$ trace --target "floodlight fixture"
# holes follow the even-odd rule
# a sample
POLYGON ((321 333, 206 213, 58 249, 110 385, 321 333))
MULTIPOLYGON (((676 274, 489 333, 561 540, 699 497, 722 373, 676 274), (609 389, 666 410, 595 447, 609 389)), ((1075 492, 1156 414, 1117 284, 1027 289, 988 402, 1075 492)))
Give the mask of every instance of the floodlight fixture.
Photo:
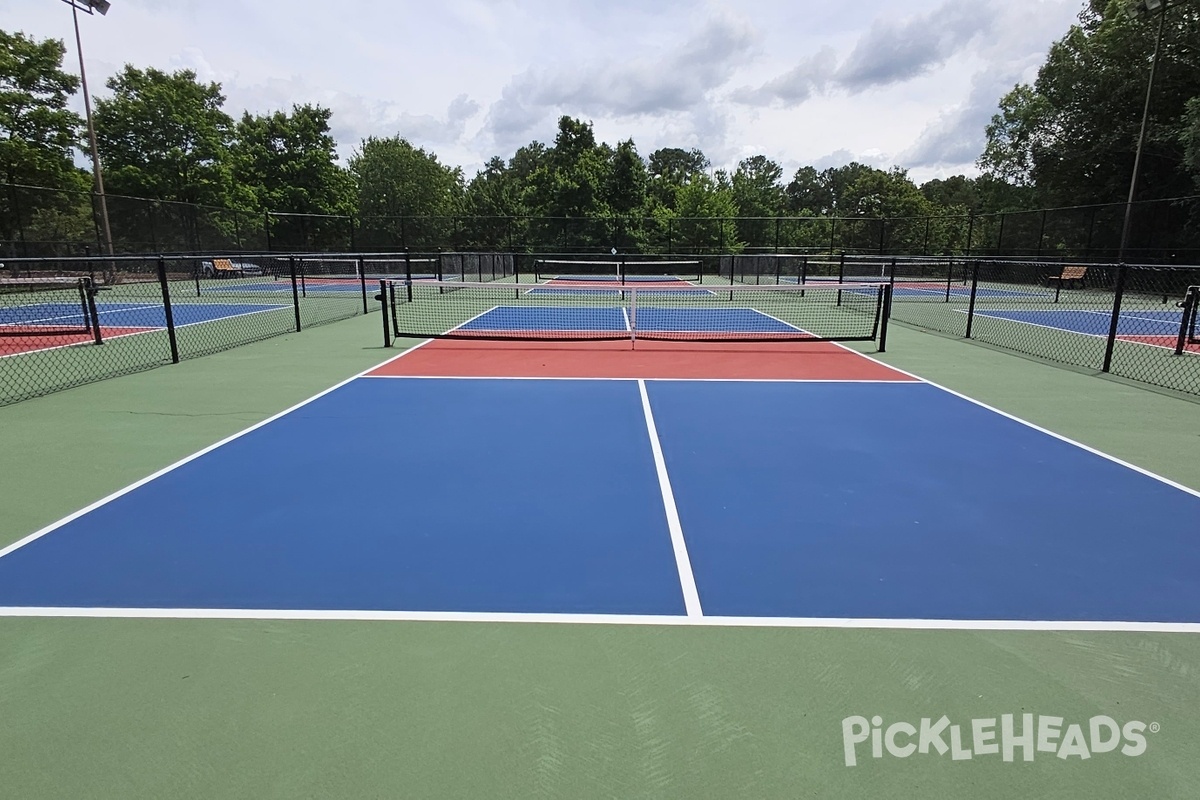
POLYGON ((109 9, 111 4, 106 0, 62 0, 77 9, 89 14, 97 12, 101 15, 105 15, 109 9))

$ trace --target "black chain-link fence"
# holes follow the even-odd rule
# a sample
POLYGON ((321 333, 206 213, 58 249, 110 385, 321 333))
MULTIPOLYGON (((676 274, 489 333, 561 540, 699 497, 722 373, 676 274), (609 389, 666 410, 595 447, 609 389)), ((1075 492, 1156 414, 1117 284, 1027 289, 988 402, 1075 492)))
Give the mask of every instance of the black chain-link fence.
MULTIPOLYGON (((1131 236, 1123 254, 1119 242, 1126 205, 1121 203, 1048 209, 944 214, 914 217, 680 217, 668 212, 652 218, 633 213, 603 217, 478 216, 351 216, 236 210, 108 194, 107 202, 114 252, 351 252, 446 251, 590 253, 672 253, 692 255, 749 254, 788 254, 835 258, 837 254, 1081 260, 1091 262, 1200 263, 1200 196, 1136 202, 1131 207, 1131 236)), ((67 256, 106 252, 97 197, 90 193, 0 183, 0 257, 67 256)))
POLYGON ((1200 286, 1200 266, 1123 265, 993 260, 914 262, 897 259, 886 262, 893 279, 892 318, 910 325, 972 339, 1049 360, 1110 373, 1191 394, 1200 395, 1200 346, 1195 337, 1195 286, 1200 286))
POLYGON ((111 377, 132 373, 374 311, 378 306, 368 294, 366 258, 361 256, 192 256, 6 260, 0 272, 0 405, 111 377))

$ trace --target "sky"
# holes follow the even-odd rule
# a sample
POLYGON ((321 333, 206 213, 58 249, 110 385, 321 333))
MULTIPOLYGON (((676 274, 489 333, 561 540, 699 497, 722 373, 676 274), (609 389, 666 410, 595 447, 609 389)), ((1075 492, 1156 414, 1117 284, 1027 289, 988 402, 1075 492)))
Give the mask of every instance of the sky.
MULTIPOLYGON (((900 165, 917 182, 957 174, 975 175, 988 123, 1001 97, 1017 83, 1032 81, 1050 46, 1076 21, 1085 0, 735 0, 390 0, 113 0, 107 16, 80 16, 88 84, 94 97, 106 96, 105 80, 127 64, 166 70, 192 69, 201 80, 221 83, 230 116, 290 109, 293 104, 315 103, 332 109, 331 126, 343 164, 367 136, 402 136, 471 176, 492 156, 508 157, 533 139, 552 144, 558 117, 565 114, 592 121, 598 139, 613 144, 632 137, 643 157, 661 147, 701 148, 716 168, 733 169, 740 159, 762 154, 781 164, 787 178, 800 166, 831 167, 856 161, 884 168, 900 165)), ((61 38, 67 45, 66 69, 79 70, 70 10, 61 0, 0 0, 0 27, 40 38, 61 38)))

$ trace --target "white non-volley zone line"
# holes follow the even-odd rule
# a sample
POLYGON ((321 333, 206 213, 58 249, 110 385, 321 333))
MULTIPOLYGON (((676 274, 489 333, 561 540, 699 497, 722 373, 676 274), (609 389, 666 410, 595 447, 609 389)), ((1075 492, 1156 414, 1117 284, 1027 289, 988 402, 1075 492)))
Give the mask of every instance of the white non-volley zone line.
POLYGON ((703 616, 702 609, 674 497, 644 380, 639 380, 638 385, 657 474, 685 605, 687 616, 694 618, 703 616))
POLYGON ((621 625, 640 626, 775 628, 980 631, 1180 633, 1200 634, 1200 623, 1068 620, 1064 621, 848 618, 766 617, 603 614, 338 610, 158 608, 48 607, 0 607, 0 618, 190 619, 231 620, 362 621, 621 625))

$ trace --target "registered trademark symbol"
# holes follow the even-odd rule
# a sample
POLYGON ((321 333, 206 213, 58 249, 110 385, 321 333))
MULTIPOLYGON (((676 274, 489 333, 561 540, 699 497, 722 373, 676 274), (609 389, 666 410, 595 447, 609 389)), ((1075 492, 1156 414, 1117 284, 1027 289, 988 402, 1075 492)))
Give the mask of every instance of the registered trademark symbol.
POLYGON ((1151 722, 1148 728, 1150 732, 1155 734, 1159 732, 1161 727, 1158 722, 1151 722))

